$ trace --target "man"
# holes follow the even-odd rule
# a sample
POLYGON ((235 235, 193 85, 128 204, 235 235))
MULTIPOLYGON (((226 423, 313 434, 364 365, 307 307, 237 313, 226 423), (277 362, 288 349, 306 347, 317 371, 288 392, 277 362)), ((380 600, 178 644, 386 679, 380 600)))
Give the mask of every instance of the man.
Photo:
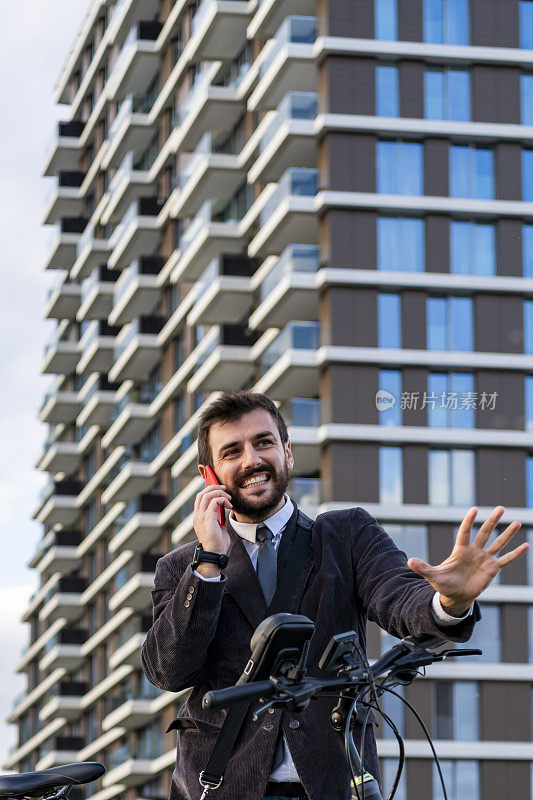
MULTIPOLYGON (((186 544, 158 561, 153 592, 154 623, 147 636, 142 655, 143 668, 150 681, 163 690, 178 691, 193 686, 191 695, 170 727, 178 730, 178 754, 170 794, 171 800, 194 800, 202 795, 198 775, 206 766, 226 712, 204 712, 200 701, 206 691, 232 685, 238 680, 248 659, 250 636, 267 613, 265 594, 272 597, 272 569, 280 575, 299 526, 312 530, 310 554, 297 582, 289 610, 311 617, 316 626, 309 656, 309 674, 319 676, 318 661, 331 635, 355 628, 364 642, 367 616, 397 637, 426 633, 466 641, 480 615, 475 600, 505 564, 515 560, 528 548, 525 543, 503 557, 498 555, 521 525, 515 521, 488 546, 484 547, 505 509, 497 507, 470 544, 476 509, 470 509, 461 524, 452 555, 435 568, 414 557, 408 561, 374 519, 360 508, 324 513, 313 524, 285 493, 294 462, 285 423, 274 403, 266 396, 250 392, 223 393, 201 416, 198 433, 198 459, 202 476, 208 463, 222 484, 204 488, 195 499, 193 523, 197 538, 211 559, 191 565, 195 544, 186 544), (219 505, 229 514, 225 526, 216 521, 219 505), (220 554, 230 559, 222 570, 218 563, 220 554)), ((301 715, 278 710, 254 720, 248 712, 220 787, 208 795, 216 800, 258 800, 269 797, 299 797, 311 800, 349 800, 349 771, 328 719, 334 702, 326 698, 313 701, 301 715)), ((365 766, 374 776, 379 774, 374 735, 368 732, 365 749, 365 766)))

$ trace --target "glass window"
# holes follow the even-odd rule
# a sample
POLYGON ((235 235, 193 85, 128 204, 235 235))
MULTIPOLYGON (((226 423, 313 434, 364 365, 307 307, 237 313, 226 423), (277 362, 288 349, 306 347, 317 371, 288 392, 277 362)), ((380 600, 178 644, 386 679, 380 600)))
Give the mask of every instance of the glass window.
POLYGON ((533 376, 525 376, 525 429, 529 431, 533 431, 533 376))
POLYGON ((401 347, 401 313, 400 296, 392 294, 378 294, 378 346, 381 348, 391 348, 395 349, 401 347))
POLYGON ((523 277, 533 277, 533 225, 522 225, 522 246, 523 268, 523 277))
MULTIPOLYGON (((477 761, 471 760, 454 760, 440 759, 440 764, 443 777, 445 783, 448 800, 461 800, 466 797, 470 800, 479 800, 480 794, 479 766, 477 761)), ((433 789, 432 800, 443 800, 444 796, 440 779, 436 765, 433 763, 433 789)))
POLYGON ((446 428, 450 427, 463 428, 475 428, 475 399, 473 374, 464 373, 429 373, 428 378, 428 390, 424 402, 428 410, 428 426, 446 428))
POLYGON ((496 229, 494 224, 469 221, 463 221, 453 220, 450 226, 450 272, 457 274, 492 275, 496 274, 496 229))
POLYGON ((468 643, 468 648, 478 649, 483 650, 482 655, 478 656, 468 656, 469 662, 487 662, 496 663, 501 661, 501 611, 499 605, 487 604, 483 603, 481 607, 482 619, 480 623, 475 626, 473 634, 468 643))
POLYGON ((528 455, 526 459, 526 506, 529 508, 533 507, 533 455, 528 455))
POLYGON ((380 424, 398 426, 402 424, 401 399, 401 371, 397 370, 380 370, 379 377, 379 390, 382 392, 379 410, 379 418, 380 424))
POLYGON ((418 557, 427 562, 428 556, 427 529, 425 525, 409 524, 387 524, 386 531, 393 540, 398 548, 404 552, 409 557, 418 557))
POLYGON ((529 201, 533 200, 533 150, 522 150, 522 201, 529 201))
POLYGON ((377 189, 378 193, 393 194, 423 195, 423 147, 421 143, 415 142, 391 141, 378 141, 377 148, 376 168, 377 172, 377 189))
POLYGON ((473 347, 473 307, 471 298, 452 297, 448 298, 427 298, 427 347, 431 350, 471 351, 473 347))
POLYGON ((413 218, 389 217, 378 217, 377 226, 377 251, 378 269, 400 271, 423 271, 425 267, 425 235, 424 220, 413 218))
POLYGON ((449 174, 450 186, 450 197, 473 197, 479 199, 494 199, 494 152, 489 148, 453 145, 450 148, 449 174))
POLYGON ((430 119, 464 121, 470 120, 470 77, 467 71, 459 70, 427 69, 424 76, 424 113, 426 118, 430 119))
POLYGON ((397 27, 397 0, 375 0, 374 12, 375 20, 375 38, 379 40, 397 40, 398 36, 397 27))
POLYGON ((376 70, 376 115, 386 117, 399 117, 399 90, 398 67, 390 65, 377 65, 376 70))
MULTIPOLYGON (((528 606, 528 659, 529 663, 533 663, 533 606, 528 606)), ((529 530, 528 533, 527 539, 530 544, 533 544, 533 531, 529 530)), ((528 564, 528 577, 531 577, 533 571, 530 564, 528 564)), ((531 550, 528 552, 529 562, 533 562, 533 559, 529 557, 531 550)), ((532 720, 532 726, 533 724, 533 718, 532 720)))
POLYGON ((533 301, 524 301, 524 353, 529 354, 533 353, 533 301))
MULTIPOLYGON (((395 778, 398 765, 397 759, 389 758, 384 758, 382 761, 382 769, 383 785, 387 792, 390 792, 395 778)), ((407 800, 407 787, 405 765, 401 778, 394 796, 395 800, 407 800)), ((399 687, 394 691, 398 691, 399 687)))
POLYGON ((379 497, 380 503, 395 504, 401 504, 403 497, 403 473, 402 450, 400 447, 386 447, 380 447, 379 454, 379 497))
MULTIPOLYGON (((401 699, 390 693, 386 692, 381 696, 380 706, 386 715, 389 716, 401 735, 405 737, 405 706, 401 699)), ((395 735, 387 723, 383 721, 380 738, 387 739, 394 739, 395 735)), ((401 685, 394 687, 394 691, 403 697, 405 696, 405 687, 401 685)))
POLYGON ((527 125, 533 124, 533 74, 526 74, 521 75, 520 82, 521 110, 521 123, 527 125))
POLYGON ((467 45, 469 41, 469 9, 468 0, 424 0, 424 41, 434 43, 441 43, 460 45, 467 45))
POLYGON ((479 691, 477 683, 470 681, 437 681, 435 685, 435 738, 440 739, 474 741, 479 738, 479 691))
POLYGON ((433 505, 449 505, 470 506, 474 503, 475 489, 474 452, 466 450, 430 450, 429 455, 429 502, 433 505))
POLYGON ((519 7, 520 44, 520 48, 533 49, 533 0, 520 0, 519 7))

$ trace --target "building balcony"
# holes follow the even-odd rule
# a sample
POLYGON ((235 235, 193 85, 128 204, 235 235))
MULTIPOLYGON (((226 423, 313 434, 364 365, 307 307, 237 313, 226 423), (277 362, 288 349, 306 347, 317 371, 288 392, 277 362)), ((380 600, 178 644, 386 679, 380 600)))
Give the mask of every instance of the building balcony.
POLYGON ((159 556, 144 554, 138 558, 134 557, 115 576, 115 591, 109 601, 109 607, 114 613, 125 607, 131 608, 140 611, 150 606, 151 598, 150 592, 153 585, 155 568, 159 556))
POLYGON ((141 256, 130 264, 122 273, 114 288, 113 307, 108 318, 112 324, 123 325, 130 322, 141 314, 153 314, 160 298, 161 290, 159 285, 158 276, 164 264, 164 259, 160 256, 141 256))
POLYGON ((80 194, 80 190, 85 174, 77 170, 59 171, 56 182, 47 201, 43 220, 43 224, 53 224, 57 222, 62 218, 73 214, 82 215, 84 204, 83 198, 80 194))
POLYGON ((58 619, 63 618, 70 622, 76 620, 83 614, 84 606, 81 596, 87 587, 87 579, 74 576, 63 576, 58 579, 49 590, 44 598, 43 606, 39 613, 39 618, 47 621, 48 624, 58 619))
POLYGON ((44 374, 67 375, 74 373, 79 359, 78 341, 64 341, 60 339, 50 342, 45 348, 43 365, 41 370, 44 374))
POLYGON ((202 0, 192 20, 191 29, 191 38, 194 42, 193 46, 195 59, 201 61, 218 60, 229 61, 234 59, 242 48, 242 44, 246 37, 246 29, 249 19, 249 4, 242 0, 202 0))
POLYGON ((80 358, 76 369, 80 374, 96 372, 107 373, 113 365, 115 340, 120 330, 101 320, 94 320, 84 324, 86 328, 79 342, 80 358))
POLYGON ((267 394, 280 401, 296 397, 313 397, 319 394, 319 371, 316 361, 316 352, 319 345, 319 325, 315 322, 290 322, 263 352, 260 361, 261 379, 256 383, 255 390, 267 394))
POLYGON ((183 437, 180 447, 176 455, 176 460, 172 467, 171 472, 172 478, 187 478, 192 479, 197 476, 198 472, 197 451, 197 441, 195 437, 190 434, 183 437))
POLYGON ((73 629, 64 629, 60 631, 45 644, 43 656, 39 663, 39 669, 44 670, 65 669, 69 671, 76 670, 84 660, 82 649, 83 644, 87 638, 87 631, 83 629, 75 628, 73 629))
POLYGON ((43 746, 39 750, 40 757, 35 766, 36 770, 41 770, 48 769, 54 766, 60 766, 77 761, 78 751, 85 745, 85 741, 82 737, 74 736, 56 736, 51 739, 43 746))
POLYGON ((317 92, 317 62, 314 53, 314 43, 318 33, 317 18, 309 16, 288 16, 282 23, 273 38, 265 46, 260 56, 260 73, 259 80, 248 101, 248 108, 253 111, 266 110, 276 108, 286 94, 297 86, 300 91, 317 92))
MULTIPOLYGON (((124 760, 118 765, 113 768, 112 764, 110 769, 102 780, 103 786, 111 786, 116 783, 129 787, 145 783, 153 775, 151 758, 143 759, 132 758, 128 750, 128 755, 124 754, 124 760)), ((122 753, 120 756, 122 760, 122 753)))
POLYGON ((37 467, 43 471, 54 475, 61 473, 68 475, 72 473, 79 465, 81 461, 81 455, 78 442, 69 441, 57 441, 50 444, 45 451, 37 463, 37 467))
POLYGON ((109 267, 114 269, 123 268, 136 259, 155 250, 159 240, 160 233, 157 218, 162 206, 160 201, 155 197, 142 197, 132 202, 124 217, 111 236, 110 241, 112 251, 108 261, 109 267))
POLYGON ((80 392, 80 396, 83 403, 83 407, 77 419, 78 426, 90 426, 94 425, 105 426, 109 421, 109 416, 117 401, 116 394, 120 386, 109 381, 105 375, 96 375, 90 377, 80 392))
POLYGON ((318 435, 318 428, 321 423, 321 407, 320 400, 315 398, 292 398, 281 406, 280 410, 288 426, 292 452, 294 457, 295 463, 299 469, 304 469, 308 473, 320 472, 320 465, 321 445, 318 435))
POLYGON ((146 637, 146 633, 136 633, 124 644, 119 647, 109 658, 110 669, 114 670, 121 666, 129 665, 139 668, 141 667, 141 650, 146 637))
POLYGON ((80 531, 66 530, 59 531, 50 531, 43 539, 36 553, 29 563, 30 568, 36 568, 40 573, 68 572, 74 570, 81 561, 77 553, 77 548, 82 538, 80 531))
POLYGON ((134 24, 125 40, 113 67, 108 83, 110 95, 114 100, 122 100, 135 91, 140 94, 144 93, 152 81, 158 69, 160 56, 156 42, 163 24, 155 20, 149 21, 140 21, 134 24))
POLYGON ((290 480, 288 487, 288 494, 295 500, 297 504, 306 514, 310 515, 314 518, 318 513, 321 500, 321 482, 319 478, 309 478, 295 477, 290 480))
POLYGON ((318 321, 318 302, 319 294, 315 281, 319 263, 319 249, 318 245, 290 244, 277 260, 272 256, 275 263, 259 285, 259 302, 249 321, 249 328, 264 330, 271 327, 283 327, 292 320, 318 321))
POLYGON ((61 320, 65 319, 74 320, 80 304, 81 298, 81 285, 67 281, 62 277, 60 282, 49 290, 47 294, 45 309, 45 318, 50 319, 61 320))
POLYGON ((242 318, 248 315, 253 303, 254 294, 249 277, 254 274, 258 266, 257 260, 244 256, 222 254, 212 261, 198 280, 193 290, 196 298, 187 318, 188 325, 231 323, 236 319, 235 309, 239 308, 239 316, 242 318))
POLYGON ((199 347, 199 355, 196 366, 196 371, 187 384, 187 390, 191 392, 198 392, 229 391, 246 383, 253 375, 254 367, 251 355, 251 348, 258 336, 251 334, 247 334, 241 326, 224 325, 212 328, 199 347))
POLYGON ((87 683, 78 681, 61 680, 54 687, 45 697, 45 701, 39 713, 39 719, 43 721, 58 717, 63 717, 68 720, 74 720, 79 718, 83 711, 83 697, 89 688, 87 683))
POLYGON ((107 260, 111 250, 110 242, 104 235, 104 230, 99 226, 92 226, 87 227, 77 244, 75 260, 70 273, 71 277, 80 280, 88 278, 91 274, 95 267, 103 265, 107 260))
POLYGON ((274 191, 263 206, 260 213, 260 230, 249 244, 248 255, 262 257, 283 252, 295 240, 303 244, 316 244, 318 239, 318 223, 313 200, 318 190, 318 173, 316 169, 292 168, 284 173, 274 191))
POLYGON ((49 392, 45 395, 39 415, 41 422, 51 425, 66 424, 71 424, 76 418, 81 408, 81 401, 78 392, 57 390, 49 392))
MULTIPOLYGON (((82 234, 86 227, 87 223, 86 219, 79 217, 63 217, 56 225, 56 229, 53 236, 48 257, 45 264, 45 269, 62 269, 69 270, 72 266, 76 258, 76 250, 82 234)), ((79 277, 72 274, 72 278, 79 277)))
POLYGON ((311 10, 315 11, 315 4, 308 1, 310 0, 259 0, 253 17, 248 27, 247 32, 248 38, 256 38, 262 40, 267 40, 273 37, 286 17, 293 15, 304 15, 311 10))
POLYGON ((259 182, 263 184, 279 180, 284 172, 296 164, 300 167, 313 168, 317 162, 317 140, 314 129, 314 124, 318 109, 318 95, 314 92, 290 91, 283 99, 265 127, 259 142, 259 154, 249 173, 249 180, 253 183, 259 182))
POLYGON ((102 162, 104 169, 118 168, 130 151, 136 156, 143 154, 153 135, 153 127, 151 123, 147 108, 131 94, 126 97, 121 103, 117 114, 110 127, 108 135, 108 146, 102 162))
POLYGON ((81 303, 76 315, 77 322, 82 322, 92 320, 107 320, 113 304, 113 294, 115 282, 117 278, 117 274, 109 270, 104 266, 98 266, 92 270, 90 276, 83 281, 81 289, 81 303))
POLYGON ((109 485, 102 494, 102 502, 107 503, 123 502, 128 503, 140 494, 148 493, 154 482, 154 476, 152 473, 150 461, 136 460, 132 460, 126 458, 118 463, 118 473, 111 481, 109 485))
POLYGON ((241 230, 237 220, 219 221, 213 221, 213 207, 211 201, 206 201, 181 237, 180 242, 180 256, 170 278, 174 282, 181 280, 196 280, 209 265, 211 261, 221 253, 234 254, 241 253, 247 241, 241 230))
POLYGON ((81 152, 80 137, 84 128, 84 123, 78 120, 74 120, 69 122, 58 122, 56 132, 47 149, 43 171, 43 176, 51 176, 55 175, 62 170, 74 170, 78 168, 81 152))
POLYGON ((111 425, 102 440, 102 445, 107 448, 114 448, 121 445, 125 446, 138 443, 148 432, 154 423, 154 416, 150 409, 149 403, 140 402, 139 391, 131 390, 123 395, 113 410, 110 417, 111 425))
POLYGON ((153 369, 158 363, 161 353, 158 336, 163 327, 165 322, 164 318, 158 315, 152 316, 140 316, 123 328, 117 339, 114 354, 115 362, 109 372, 109 378, 114 381, 122 381, 128 379, 138 381, 146 380, 153 369))
MULTIPOLYGON (((232 197, 245 178, 246 170, 240 166, 239 155, 225 153, 213 152, 212 134, 208 132, 203 136, 191 157, 180 178, 180 188, 171 209, 171 216, 182 218, 196 214, 205 202, 211 200, 223 200, 232 197)), ((233 2, 243 2, 243 0, 229 0, 233 2)))
POLYGON ((108 187, 109 198, 102 215, 102 224, 119 222, 127 211, 132 202, 156 190, 155 184, 148 179, 149 172, 144 169, 138 169, 135 165, 133 151, 129 151, 122 161, 108 187))
POLYGON ((115 553, 125 550, 129 550, 142 553, 157 542, 161 532, 161 527, 159 523, 159 514, 167 506, 168 498, 163 494, 143 494, 128 503, 116 519, 114 525, 114 534, 109 545, 110 552, 115 553))
POLYGON ((102 722, 102 731, 110 730, 115 727, 125 728, 127 730, 134 729, 148 724, 154 717, 151 700, 145 699, 130 698, 124 701, 114 710, 105 716, 102 722))
POLYGON ((61 480, 59 481, 49 481, 43 490, 41 502, 33 517, 42 524, 51 527, 57 524, 65 526, 70 526, 75 522, 79 514, 77 502, 77 497, 83 485, 78 481, 70 480, 61 480))

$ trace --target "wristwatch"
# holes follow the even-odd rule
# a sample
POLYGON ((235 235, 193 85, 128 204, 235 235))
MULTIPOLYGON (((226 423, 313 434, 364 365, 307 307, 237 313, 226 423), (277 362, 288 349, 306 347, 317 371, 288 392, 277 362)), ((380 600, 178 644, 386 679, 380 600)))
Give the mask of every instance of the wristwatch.
POLYGON ((229 558, 226 554, 222 554, 206 551, 205 551, 200 543, 198 543, 195 549, 191 566, 194 570, 200 563, 205 562, 216 564, 218 566, 223 570, 229 562, 229 558))

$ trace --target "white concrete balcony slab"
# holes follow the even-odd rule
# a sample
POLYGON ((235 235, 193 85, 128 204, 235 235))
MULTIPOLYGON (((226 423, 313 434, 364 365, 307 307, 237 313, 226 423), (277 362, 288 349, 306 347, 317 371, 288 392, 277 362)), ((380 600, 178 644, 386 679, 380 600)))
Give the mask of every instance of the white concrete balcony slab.
POLYGON ((45 620, 49 623, 62 618, 71 622, 80 618, 84 611, 84 605, 80 593, 66 592, 59 592, 46 601, 39 613, 39 619, 45 620))
POLYGON ((135 108, 135 104, 132 95, 124 100, 120 107, 117 115, 110 128, 108 146, 102 162, 103 169, 118 169, 123 160, 129 152, 140 155, 145 151, 153 135, 153 127, 150 121, 149 114, 135 108))
MULTIPOLYGON (((76 259, 76 249, 81 236, 81 231, 74 231, 62 230, 59 226, 53 238, 45 265, 45 269, 70 269, 76 259)), ((76 279, 77 275, 72 274, 72 278, 76 279)))
POLYGON ((119 222, 127 211, 132 202, 142 197, 152 194, 157 188, 155 184, 149 180, 149 172, 145 170, 139 170, 134 167, 133 151, 129 151, 126 155, 115 174, 108 187, 109 199, 103 212, 101 220, 102 224, 119 222))
POLYGON ((72 341, 57 341, 49 344, 46 349, 43 365, 41 371, 45 374, 51 374, 60 375, 71 374, 74 372, 79 359, 78 342, 72 341))
POLYGON ((70 474, 74 471, 81 461, 81 456, 77 442, 53 442, 37 462, 37 468, 53 475, 60 473, 70 474))
POLYGON ((154 481, 154 477, 149 463, 138 461, 129 461, 122 469, 116 477, 102 494, 102 499, 103 503, 129 502, 138 495, 147 492, 151 487, 154 481))
POLYGON ((130 758, 121 765, 109 770, 102 780, 103 786, 110 786, 116 783, 129 787, 145 783, 153 775, 152 766, 152 761, 147 759, 132 759, 130 758))
POLYGON ((47 298, 45 309, 45 318, 60 320, 67 319, 71 320, 75 319, 81 300, 81 287, 79 284, 63 282, 49 291, 47 298))
POLYGON ((148 432, 154 423, 154 416, 151 412, 148 404, 132 402, 125 407, 111 425, 109 429, 105 434, 102 440, 103 447, 108 448, 114 448, 121 445, 125 446, 139 442, 148 432))
POLYGON ((249 13, 249 3, 244 0, 204 0, 199 6, 192 20, 191 27, 191 48, 196 60, 222 60, 229 61, 235 58, 242 48, 246 35, 246 28, 250 18, 249 13))
MULTIPOLYGON (((231 197, 243 182, 246 175, 245 169, 240 166, 239 156, 230 154, 218 153, 197 153, 190 161, 191 166, 187 168, 187 178, 177 195, 170 212, 172 217, 183 217, 195 215, 206 201, 216 199, 223 199, 231 197)), ((245 0, 235 0, 235 2, 242 2, 245 0)))
POLYGON ((109 372, 109 378, 113 381, 135 380, 139 381, 147 379, 149 374, 159 361, 161 353, 159 341, 159 335, 164 323, 161 317, 154 316, 152 317, 139 317, 123 328, 117 337, 114 355, 115 362, 109 372))
POLYGON ((147 724, 153 719, 152 701, 145 699, 129 699, 105 716, 102 722, 102 731, 110 730, 115 727, 120 727, 128 730, 137 728, 147 724))
POLYGON ((71 424, 77 416, 81 408, 81 401, 78 392, 59 390, 46 395, 43 405, 39 413, 39 419, 44 423, 52 425, 63 424, 71 424))
POLYGON ((110 552, 118 553, 124 550, 132 550, 133 552, 142 553, 157 542, 161 534, 162 528, 159 522, 159 513, 139 511, 119 529, 115 533, 109 544, 110 552))
POLYGON ((150 606, 151 598, 150 592, 153 587, 154 577, 152 573, 151 574, 141 572, 129 579, 125 585, 112 595, 109 601, 109 608, 114 612, 126 607, 140 611, 150 606))
POLYGON ((259 286, 259 302, 249 321, 249 327, 254 330, 265 330, 272 327, 282 328, 292 320, 304 320, 317 321, 319 292, 316 279, 319 266, 319 250, 317 246, 293 244, 286 249, 265 276, 259 286))
POLYGON ((80 666, 84 659, 82 652, 82 644, 57 644, 44 655, 39 662, 39 669, 43 670, 63 668, 69 671, 75 670, 80 666))
POLYGON ((58 717, 62 717, 70 721, 78 719, 83 712, 83 698, 79 696, 56 696, 47 702, 41 709, 39 713, 39 718, 44 721, 58 717))
POLYGON ((80 357, 76 370, 79 374, 96 372, 105 374, 109 371, 113 363, 114 357, 114 351, 116 336, 103 332, 107 328, 102 328, 101 324, 98 320, 94 320, 90 324, 86 332, 79 341, 80 357))
POLYGON ((316 427, 308 427, 289 425, 289 433, 291 444, 291 449, 295 460, 295 464, 299 465, 300 469, 304 468, 307 473, 316 472, 320 471, 321 444, 316 427))
POLYGON ((84 208, 84 200, 80 193, 79 187, 57 186, 54 190, 47 203, 43 217, 43 224, 48 225, 54 224, 67 215, 82 215, 84 208))
POLYGON ((159 226, 157 218, 160 208, 155 198, 140 198, 132 203, 122 220, 113 233, 109 241, 112 248, 108 261, 109 267, 113 269, 122 269, 135 260, 146 254, 154 251, 158 243, 160 235, 159 226))
POLYGON ((74 170, 78 169, 82 149, 80 138, 85 124, 80 121, 76 120, 71 122, 58 122, 56 130, 52 139, 48 146, 44 162, 43 171, 43 176, 52 176, 63 170, 74 170))
POLYGON ((82 286, 82 293, 81 302, 75 318, 80 322, 95 320, 107 320, 111 311, 113 303, 114 281, 106 279, 104 280, 99 279, 99 273, 103 272, 102 268, 96 268, 90 277, 85 280, 82 286))
POLYGON ((88 226, 79 240, 77 245, 75 259, 72 264, 71 277, 78 280, 82 280, 88 278, 96 267, 106 263, 108 257, 111 250, 109 240, 104 238, 98 238, 95 234, 94 227, 88 226))
POLYGON ((66 572, 73 571, 77 566, 81 564, 81 559, 78 555, 76 546, 56 545, 51 547, 39 561, 34 565, 40 573, 66 572))
POLYGON ((174 464, 171 470, 172 477, 187 477, 191 479, 195 477, 198 473, 198 467, 197 456, 198 452, 197 447, 197 443, 195 440, 180 456, 174 464))
POLYGON ((292 15, 307 15, 316 13, 316 4, 315 0, 260 0, 255 8, 255 13, 251 20, 247 30, 247 37, 253 39, 267 40, 273 37, 286 17, 292 15))
POLYGON ((130 322, 135 318, 141 315, 151 314, 155 311, 161 295, 161 290, 158 277, 164 261, 158 257, 142 257, 128 266, 122 273, 115 286, 112 309, 109 316, 110 323, 114 325, 123 325, 130 322))
POLYGON ((278 400, 287 400, 294 397, 315 397, 319 392, 319 383, 320 371, 317 365, 316 351, 296 350, 289 350, 281 356, 267 372, 256 383, 254 390, 266 394, 278 400))
POLYGON ((254 368, 250 347, 229 345, 218 345, 205 361, 197 370, 187 385, 187 391, 196 392, 229 391, 245 383, 253 374, 254 368))
POLYGON ((120 647, 110 656, 109 661, 110 668, 114 670, 121 666, 128 665, 136 667, 141 667, 141 650, 146 637, 146 633, 137 633, 128 640, 125 644, 120 647))
POLYGON ((49 752, 37 761, 35 768, 37 770, 43 770, 76 762, 78 755, 78 750, 54 750, 49 752))
POLYGON ((180 132, 180 146, 183 151, 193 151, 206 131, 230 131, 243 113, 245 106, 241 93, 236 85, 212 85, 211 80, 215 74, 212 69, 207 69, 200 73, 198 79, 191 89, 183 105, 179 120, 180 132))
POLYGON ((36 517, 37 521, 44 525, 51 526, 58 524, 67 526, 73 524, 77 519, 79 515, 79 510, 76 497, 72 496, 52 495, 39 511, 36 517))
POLYGON ((188 325, 207 324, 234 323, 236 316, 236 308, 239 308, 239 316, 247 316, 253 304, 253 291, 251 287, 250 278, 241 276, 217 275, 211 283, 198 293, 198 297, 187 317, 188 325))
POLYGON ((159 65, 160 56, 156 42, 158 23, 138 21, 131 29, 117 58, 108 81, 108 91, 111 98, 118 101, 124 99, 134 92, 141 94, 147 89, 156 73, 159 65))
POLYGON ((117 401, 116 393, 119 387, 112 384, 103 376, 96 374, 90 377, 80 392, 83 407, 78 416, 77 421, 77 425, 81 427, 97 425, 102 426, 107 424, 109 420, 109 416, 117 401))

